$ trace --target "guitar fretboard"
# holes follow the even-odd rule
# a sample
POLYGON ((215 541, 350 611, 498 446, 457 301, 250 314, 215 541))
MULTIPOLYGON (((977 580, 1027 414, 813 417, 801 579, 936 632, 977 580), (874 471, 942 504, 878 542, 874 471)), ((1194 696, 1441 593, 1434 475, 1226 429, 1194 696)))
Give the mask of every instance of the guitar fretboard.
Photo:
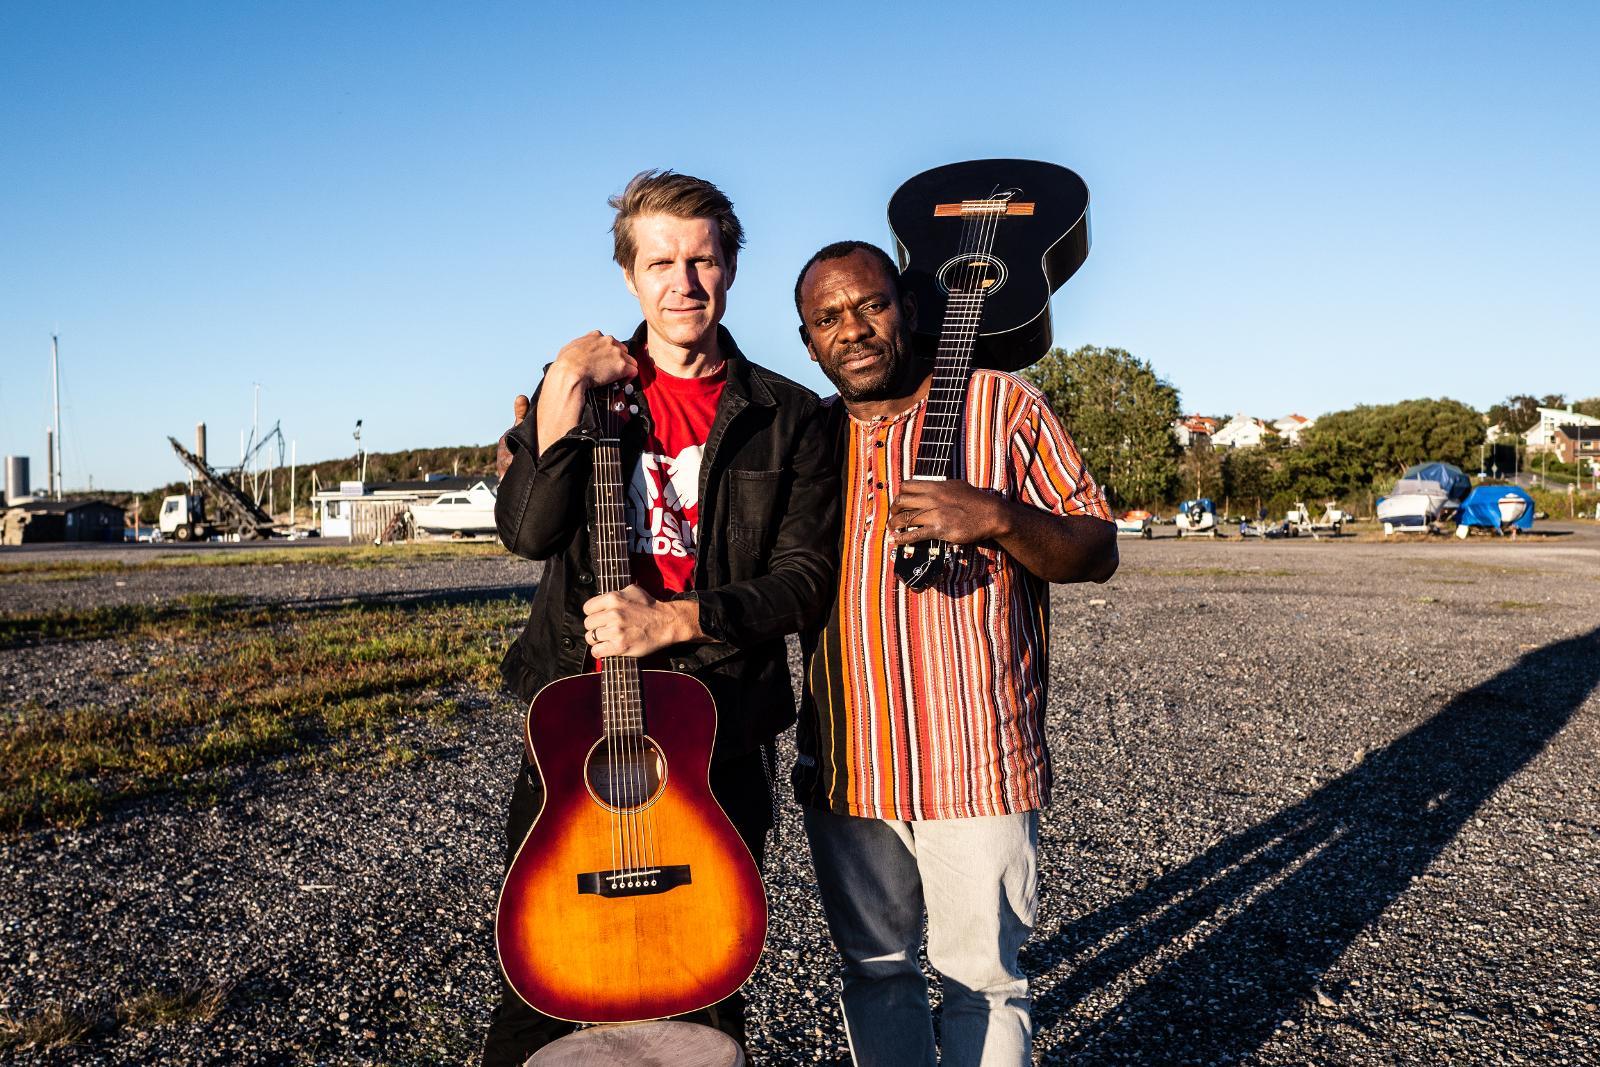
MULTIPOLYGON (((631 584, 620 435, 626 403, 620 390, 613 387, 596 390, 592 400, 600 407, 602 432, 593 449, 593 486, 595 497, 595 519, 591 544, 594 558, 596 585, 599 594, 618 592, 631 584)), ((644 728, 638 661, 635 657, 607 657, 601 661, 604 728, 608 738, 642 737, 644 728)))
POLYGON ((982 313, 984 293, 980 290, 972 293, 952 292, 949 296, 934 369, 925 407, 923 426, 914 470, 916 478, 945 478, 951 475, 955 448, 958 443, 969 376, 982 313))

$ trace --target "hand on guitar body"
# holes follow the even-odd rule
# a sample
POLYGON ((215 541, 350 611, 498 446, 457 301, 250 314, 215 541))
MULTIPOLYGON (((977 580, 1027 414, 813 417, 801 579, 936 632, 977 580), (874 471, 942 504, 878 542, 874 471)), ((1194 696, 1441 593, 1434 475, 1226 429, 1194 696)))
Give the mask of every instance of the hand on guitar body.
POLYGON ((891 508, 889 523, 891 540, 898 545, 938 539, 956 545, 967 545, 986 540, 997 540, 1008 532, 1006 501, 995 493, 982 490, 958 479, 920 479, 905 481, 891 508))
POLYGON ((961 546, 991 540, 1033 575, 1050 582, 1105 581, 1116 571, 1117 559, 1114 524, 1089 516, 1062 516, 1010 500, 957 479, 935 480, 906 480, 890 510, 890 537, 897 546, 935 540, 961 546))
POLYGON ((672 645, 709 639, 699 626, 699 606, 693 599, 662 601, 656 599, 637 585, 630 585, 617 592, 598 595, 585 603, 585 634, 591 655, 597 660, 618 656, 643 657, 672 645))

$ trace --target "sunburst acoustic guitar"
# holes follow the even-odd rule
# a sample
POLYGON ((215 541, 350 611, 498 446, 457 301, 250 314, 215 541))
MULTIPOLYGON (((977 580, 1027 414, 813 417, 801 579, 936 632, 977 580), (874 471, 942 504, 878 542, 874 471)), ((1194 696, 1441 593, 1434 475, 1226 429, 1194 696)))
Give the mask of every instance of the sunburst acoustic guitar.
MULTIPOLYGON (((586 1023, 636 1022, 683 1014, 711 1005, 733 993, 752 973, 762 950, 768 916, 764 889, 751 854, 710 791, 708 776, 717 718, 711 695, 697 679, 673 672, 641 669, 636 658, 605 658, 598 672, 556 679, 537 694, 528 711, 525 742, 544 785, 545 803, 506 874, 496 914, 496 948, 510 987, 531 1006, 552 1017, 586 1023)), ((592 544, 596 584, 602 594, 630 584, 619 433, 628 409, 620 388, 608 388, 590 396, 599 405, 601 432, 594 448, 594 513, 592 544)))

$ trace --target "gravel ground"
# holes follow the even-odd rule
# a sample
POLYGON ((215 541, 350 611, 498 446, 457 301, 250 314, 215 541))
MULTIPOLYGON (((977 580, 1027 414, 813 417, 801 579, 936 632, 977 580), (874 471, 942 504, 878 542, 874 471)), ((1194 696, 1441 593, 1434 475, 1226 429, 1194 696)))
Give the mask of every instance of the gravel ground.
MULTIPOLYGON (((1041 1063, 1600 1063, 1600 790, 1595 764, 1600 718, 1600 529, 1552 524, 1560 536, 1460 543, 1123 541, 1123 570, 1106 586, 1057 588, 1053 603, 1051 727, 1059 790, 1043 824, 1043 914, 1028 951, 1041 1063)), ((415 733, 430 758, 385 773, 243 774, 218 808, 198 809, 176 797, 131 804, 87 830, 47 830, 0 840, 0 1014, 20 1019, 57 1005, 100 1021, 72 1050, 0 1053, 9 1063, 470 1063, 495 990, 490 921, 499 873, 499 837, 518 749, 518 707, 484 693, 457 738, 415 733), (141 991, 190 989, 209 982, 227 991, 213 1021, 118 1024, 114 1006, 141 991)), ((526 590, 532 566, 491 557, 360 569, 329 566, 193 568, 52 582, 0 581, 0 612, 207 592, 289 601, 526 590)), ((773 918, 765 958, 752 983, 752 1050, 761 1064, 837 1062, 843 1054, 832 965, 798 822, 788 810, 767 871, 773 918)), ((140 650, 97 641, 0 652, 0 694, 125 699, 118 674, 136 668, 140 650)))

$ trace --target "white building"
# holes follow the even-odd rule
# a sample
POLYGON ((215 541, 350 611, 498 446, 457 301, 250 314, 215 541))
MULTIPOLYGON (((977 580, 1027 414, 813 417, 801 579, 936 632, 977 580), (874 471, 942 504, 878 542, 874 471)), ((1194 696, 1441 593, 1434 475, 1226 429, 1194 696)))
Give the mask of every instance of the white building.
POLYGON ((1548 408, 1538 408, 1539 422, 1523 435, 1526 446, 1529 451, 1550 451, 1555 449, 1554 433, 1560 425, 1590 426, 1600 426, 1600 418, 1574 412, 1570 405, 1566 409, 1548 408))
POLYGON ((1238 413, 1211 438, 1214 446, 1222 448, 1252 447, 1260 445, 1267 435, 1275 432, 1264 421, 1238 413))
POLYGON ((1272 424, 1272 428, 1290 444, 1295 445, 1300 444, 1300 434, 1315 424, 1316 419, 1303 416, 1296 413, 1292 413, 1277 420, 1272 424))
POLYGON ((480 481, 491 487, 498 485, 498 478, 458 477, 433 474, 424 479, 370 484, 357 481, 342 481, 337 490, 323 490, 313 494, 314 521, 322 538, 343 538, 354 543, 369 543, 381 539, 398 514, 419 503, 431 503, 444 494, 465 491, 480 481))
POLYGON ((1209 438, 1216 433, 1218 426, 1217 420, 1202 415, 1190 415, 1175 420, 1169 426, 1180 448, 1187 449, 1202 437, 1209 438))

